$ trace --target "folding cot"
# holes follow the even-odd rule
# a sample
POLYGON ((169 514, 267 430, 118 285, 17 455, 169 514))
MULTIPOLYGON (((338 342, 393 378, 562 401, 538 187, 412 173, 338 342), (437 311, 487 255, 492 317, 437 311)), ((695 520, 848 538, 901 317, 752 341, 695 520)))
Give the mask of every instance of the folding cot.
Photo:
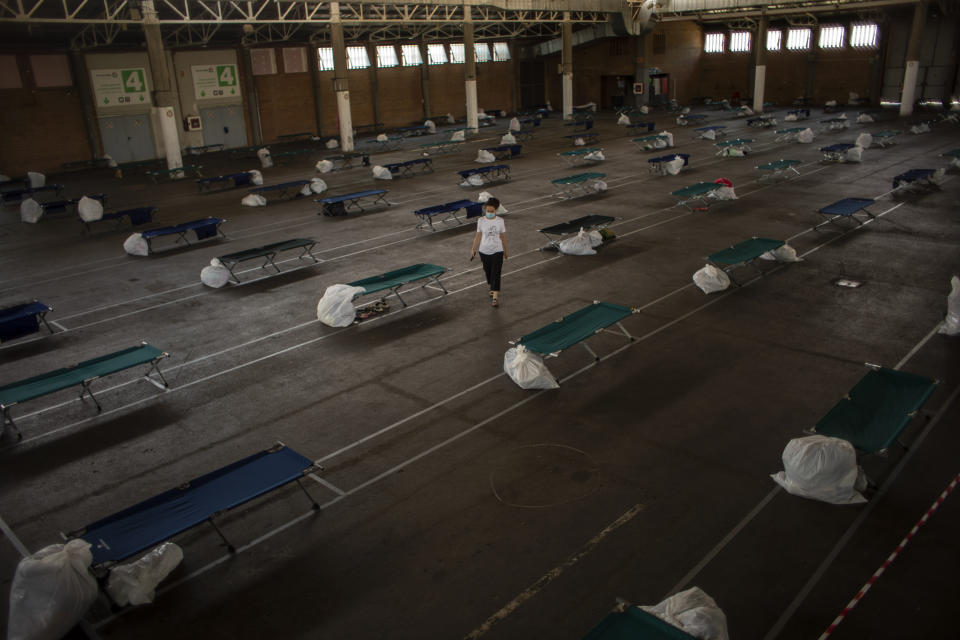
POLYGON ((597 141, 599 137, 597 133, 593 132, 588 132, 584 133, 580 133, 569 135, 561 136, 564 138, 568 139, 571 144, 576 144, 576 140, 581 140, 585 143, 593 143, 597 141))
POLYGON ((161 160, 156 158, 152 159, 128 162, 118 164, 116 168, 115 174, 117 178, 121 178, 125 175, 131 175, 137 171, 152 167, 156 169, 160 169, 164 168, 161 164, 161 160))
POLYGON ((780 129, 775 131, 775 135, 774 142, 792 142, 797 140, 798 134, 806 129, 805 127, 790 127, 788 128, 780 129))
POLYGON ((380 299, 384 300, 391 295, 395 295, 404 307, 408 305, 399 294, 399 290, 403 285, 422 280, 428 281, 420 287, 425 288, 433 282, 440 287, 445 296, 448 292, 438 277, 447 271, 444 267, 425 263, 420 263, 356 281, 348 283, 348 286, 360 287, 365 290, 363 295, 387 291, 380 299))
POLYGON ((290 150, 277 152, 272 152, 270 156, 276 166, 284 165, 288 159, 296 159, 300 156, 303 156, 320 153, 318 149, 294 149, 290 150))
POLYGON ((950 157, 956 161, 960 162, 960 148, 954 149, 940 155, 943 157, 950 157))
POLYGON ((806 119, 810 117, 810 110, 807 108, 800 108, 798 109, 788 110, 786 115, 791 115, 795 116, 796 120, 801 120, 806 119))
POLYGON ((900 134, 900 131, 892 130, 885 130, 872 134, 873 142, 873 146, 884 148, 894 145, 896 142, 895 138, 900 134))
POLYGON ((669 137, 661 134, 655 134, 632 139, 631 142, 639 146, 645 150, 651 150, 656 149, 669 148, 669 137), (663 142, 664 146, 660 147, 656 147, 658 142, 663 142))
POLYGON ((53 192, 56 197, 62 197, 63 185, 59 184, 48 184, 48 185, 33 188, 29 187, 21 187, 4 191, 0 195, 0 202, 4 205, 20 203, 25 196, 32 196, 39 193, 49 192, 53 192))
POLYGON ((272 447, 196 478, 74 531, 63 534, 64 539, 82 539, 90 544, 93 557, 92 568, 101 578, 111 566, 159 544, 204 522, 210 523, 231 553, 237 551, 215 522, 216 516, 293 482, 306 494, 314 510, 319 510, 319 506, 301 482, 302 478, 323 470, 321 466, 279 442, 272 447))
POLYGON ((702 114, 681 114, 677 119, 677 124, 684 126, 688 125, 688 124, 702 121, 706 119, 708 115, 702 114))
POLYGON ((61 167, 64 172, 68 172, 79 171, 89 169, 96 169, 109 168, 111 160, 104 158, 91 159, 93 160, 75 161, 62 163, 61 167))
POLYGON ((917 414, 933 392, 939 382, 918 375, 867 364, 871 368, 860 380, 810 431, 816 433, 849 441, 858 451, 868 454, 878 453, 883 454, 895 442, 917 414))
POLYGON ((677 204, 684 206, 692 210, 695 209, 689 204, 698 200, 702 205, 702 209, 708 208, 711 203, 710 200, 714 193, 724 185, 717 183, 700 182, 672 192, 671 195, 677 198, 677 204))
POLYGON ((334 164, 334 170, 343 170, 353 168, 353 164, 354 160, 361 159, 361 166, 370 166, 369 154, 365 152, 344 152, 344 153, 328 156, 322 158, 334 164))
POLYGON ((695 637, 636 606, 619 607, 610 613, 581 640, 697 640, 695 637))
POLYGON ((605 302, 595 301, 575 312, 511 342, 512 345, 521 345, 528 350, 546 357, 555 357, 568 348, 580 343, 593 358, 595 362, 601 359, 584 341, 596 334, 606 331, 625 337, 632 342, 635 338, 622 326, 621 321, 636 312, 629 307, 605 302), (607 329, 614 325, 618 326, 621 334, 607 329))
POLYGON ((425 151, 423 152, 442 154, 455 152, 461 149, 464 144, 463 141, 444 140, 444 141, 423 144, 419 147, 425 151))
POLYGON ((212 191, 214 184, 224 190, 251 185, 253 173, 247 171, 222 175, 212 177, 200 178, 195 181, 198 187, 198 192, 212 191))
POLYGON ((301 249, 301 253, 297 257, 298 261, 308 255, 315 264, 321 262, 310 252, 317 242, 311 238, 296 238, 219 256, 218 260, 227 268, 233 281, 239 284, 240 280, 233 269, 243 262, 260 258, 264 260, 261 269, 266 269, 267 265, 273 266, 279 274, 281 270, 274 261, 277 254, 294 249, 301 249))
POLYGON ((314 136, 313 132, 298 132, 294 133, 283 134, 279 135, 277 139, 281 142, 287 142, 300 141, 310 139, 312 139, 314 136))
POLYGON ((224 144, 220 143, 205 145, 197 146, 187 146, 185 150, 189 154, 196 155, 221 151, 224 149, 224 144))
POLYGON ((851 219, 857 222, 858 226, 864 224, 856 215, 863 212, 869 219, 875 219, 875 217, 866 207, 875 203, 875 200, 867 198, 844 198, 818 210, 817 213, 828 219, 812 228, 816 229, 829 222, 836 224, 836 220, 842 217, 851 219))
POLYGON ((103 409, 90 388, 90 384, 97 379, 143 364, 151 364, 144 377, 149 381, 164 388, 168 386, 158 366, 159 361, 169 355, 143 341, 140 345, 81 362, 75 365, 55 370, 5 385, 0 388, 0 410, 3 416, 4 428, 8 426, 14 430, 19 440, 22 436, 10 413, 11 408, 17 404, 78 385, 82 387, 80 398, 89 395, 96 405, 98 412, 103 409), (161 382, 156 381, 149 375, 155 371, 161 382))
POLYGON ((714 137, 719 137, 725 134, 726 125, 713 125, 709 126, 700 127, 693 130, 699 133, 698 137, 705 138, 705 134, 709 132, 713 132, 714 137))
POLYGON ((755 168, 765 173, 761 174, 761 180, 774 180, 778 178, 792 177, 791 174, 799 176, 801 174, 796 170, 795 166, 801 164, 800 160, 780 159, 780 160, 769 162, 758 166, 755 168))
MULTIPOLYGON (((755 261, 766 252, 775 250, 784 245, 784 241, 755 237, 712 254, 706 258, 709 263, 728 274, 737 267, 750 265, 756 269, 761 276, 764 272, 756 267, 755 261)), ((739 282, 731 275, 731 280, 740 287, 739 282)))
POLYGON ((478 125, 482 127, 491 126, 495 123, 496 117, 490 114, 487 114, 478 114, 478 125))
POLYGON ((848 150, 852 149, 855 145, 851 143, 838 143, 822 147, 818 150, 824 155, 824 161, 829 162, 840 162, 844 160, 848 150))
POLYGON ((201 241, 219 236, 226 238, 220 227, 227 220, 215 217, 205 218, 165 227, 143 231, 140 235, 147 243, 148 253, 153 253, 152 239, 172 235, 176 236, 175 244, 182 242, 188 245, 190 244, 186 234, 193 230, 197 241, 201 241))
POLYGON ((765 128, 773 126, 777 123, 775 119, 772 115, 762 115, 746 119, 748 126, 758 128, 765 128))
POLYGON ((554 185, 560 187, 561 191, 555 195, 561 198, 569 199, 592 194, 602 193, 603 191, 594 186, 607 175, 603 173, 588 172, 563 177, 550 181, 554 185))
POLYGON ((633 132, 645 129, 648 132, 652 132, 655 127, 655 123, 651 121, 645 122, 637 122, 626 125, 626 129, 631 132, 633 132))
POLYGON ((395 163, 383 164, 384 168, 388 169, 392 175, 403 177, 413 177, 419 171, 421 173, 433 173, 432 163, 432 159, 428 157, 422 157, 395 163))
POLYGON ((378 151, 385 151, 398 149, 402 145, 404 138, 403 136, 388 136, 383 139, 375 139, 366 140, 365 144, 375 145, 378 151))
POLYGON ((940 187, 931 179, 935 173, 935 169, 911 169, 894 177, 893 182, 893 189, 930 190, 937 189, 940 187))
POLYGON ((499 180, 510 181, 510 166, 505 164, 500 165, 493 165, 462 170, 457 172, 460 177, 460 183, 467 181, 471 176, 478 175, 484 184, 491 183, 499 180))
POLYGON ((658 175, 667 175, 665 164, 674 160, 679 157, 683 160, 683 167, 687 167, 689 164, 690 154, 669 154, 648 160, 649 170, 651 174, 658 175))
POLYGON ((158 183, 160 178, 165 177, 171 180, 179 179, 189 173, 194 174, 197 178, 202 177, 202 165, 183 165, 183 166, 172 168, 164 168, 149 170, 144 173, 149 176, 154 183, 158 183))
POLYGON ((415 126, 400 127, 394 131, 404 137, 424 135, 430 133, 430 128, 426 125, 413 125, 415 126))
POLYGON ((478 217, 482 215, 483 203, 466 200, 460 200, 419 209, 413 212, 420 220, 416 228, 423 229, 429 227, 430 231, 435 231, 434 224, 434 218, 439 215, 448 214, 439 221, 445 223, 455 220, 458 224, 462 224, 456 214, 460 209, 464 209, 466 214, 465 219, 469 219, 474 217, 478 217))
POLYGON ((822 120, 821 123, 827 125, 826 130, 829 131, 837 131, 849 128, 849 120, 846 118, 841 118, 833 118, 822 120))
POLYGON ((236 157, 256 157, 257 152, 262 148, 267 148, 267 145, 260 144, 246 147, 233 148, 230 151, 231 156, 236 157))
POLYGON ((377 189, 373 190, 367 190, 336 196, 331 196, 314 201, 323 204, 320 213, 329 216, 333 216, 346 215, 352 208, 362 213, 365 210, 360 202, 366 199, 374 198, 370 206, 381 204, 388 206, 391 204, 384 196, 389 192, 385 189, 377 189))
POLYGON ((560 240, 555 240, 552 236, 559 236, 561 239, 569 235, 579 233, 580 229, 588 230, 596 228, 604 228, 615 220, 613 216, 593 215, 584 216, 564 223, 557 224, 537 230, 547 238, 551 246, 558 249, 560 240))
POLYGON ((83 226, 85 232, 90 233, 92 230, 91 225, 96 222, 114 221, 118 230, 124 218, 129 219, 132 228, 134 227, 152 222, 154 215, 157 211, 156 207, 147 206, 127 209, 119 211, 104 213, 101 218, 97 220, 89 221, 79 218, 83 226))
POLYGON ((465 136, 469 136, 477 133, 477 129, 470 127, 455 127, 457 128, 452 128, 445 131, 445 133, 450 133, 452 134, 459 131, 463 131, 465 136))
POLYGON ((751 152, 749 144, 753 142, 753 139, 737 138, 736 139, 721 141, 714 144, 719 149, 716 155, 720 155, 727 156, 731 151, 736 150, 745 155, 751 152))
MULTIPOLYGON (((38 204, 44 213, 53 213, 54 211, 65 212, 71 208, 75 209, 82 198, 74 198, 39 202, 38 204)), ((91 194, 85 197, 96 200, 105 205, 108 198, 107 194, 91 194)))
POLYGON ((504 144, 487 148, 482 149, 490 153, 498 160, 504 160, 520 156, 522 151, 522 145, 518 144, 504 144))
POLYGON ((535 127, 539 127, 541 123, 540 118, 530 118, 526 119, 520 119, 519 121, 521 125, 527 125, 531 128, 535 127))
POLYGON ((15 178, 1 182, 0 183, 0 193, 6 193, 12 191, 20 191, 30 189, 30 179, 25 176, 20 178, 15 178))
POLYGON ((531 127, 523 127, 518 131, 510 131, 510 132, 518 142, 525 142, 531 140, 535 137, 535 130, 531 127))
POLYGON ((280 199, 299 197, 304 186, 310 185, 312 181, 304 179, 270 185, 265 185, 256 187, 249 190, 250 193, 261 195, 265 197, 269 194, 277 194, 280 199))
POLYGON ((570 166, 576 166, 600 162, 596 157, 592 158, 587 156, 598 152, 602 152, 603 148, 591 147, 589 148, 580 148, 559 153, 557 155, 562 159, 570 166))
POLYGON ((0 342, 5 342, 34 333, 39 332, 41 323, 53 334, 53 330, 44 317, 48 312, 52 311, 52 307, 36 300, 30 302, 18 304, 0 309, 0 342))

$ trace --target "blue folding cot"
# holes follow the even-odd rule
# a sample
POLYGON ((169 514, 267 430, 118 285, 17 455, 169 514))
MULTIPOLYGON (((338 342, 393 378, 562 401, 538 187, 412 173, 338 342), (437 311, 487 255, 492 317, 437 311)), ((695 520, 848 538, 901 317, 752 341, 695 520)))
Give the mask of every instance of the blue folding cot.
POLYGON ((378 204, 389 206, 391 203, 386 200, 385 196, 389 191, 385 189, 374 189, 318 199, 314 201, 322 204, 320 214, 328 216, 335 216, 346 215, 351 209, 355 209, 362 214, 365 210, 360 202, 373 197, 373 201, 367 206, 374 206, 378 204))
POLYGON ((893 189, 933 190, 940 187, 931 179, 935 173, 935 169, 911 169, 894 177, 893 182, 893 189))
POLYGON ((89 386, 92 382, 102 377, 144 364, 150 364, 150 368, 143 378, 157 385, 167 388, 167 382, 158 366, 159 361, 169 355, 143 341, 140 345, 81 362, 75 365, 59 369, 8 384, 0 387, 0 412, 2 412, 4 429, 10 426, 15 432, 19 440, 22 436, 10 413, 12 407, 23 402, 79 385, 82 387, 80 399, 88 395, 94 401, 98 412, 103 409, 89 386), (157 382, 149 375, 155 371, 161 382, 157 382))
POLYGON ((294 198, 299 197, 304 186, 312 184, 310 180, 296 180, 288 182, 269 185, 258 186, 249 190, 250 193, 257 194, 267 197, 268 194, 276 194, 280 198, 294 198))
POLYGON ((854 220, 858 225, 862 225, 865 221, 857 217, 859 213, 865 215, 867 219, 875 219, 875 216, 866 208, 875 203, 875 200, 867 198, 844 198, 818 210, 817 213, 826 218, 826 220, 812 228, 816 229, 823 225, 831 222, 842 228, 836 221, 841 218, 848 218, 854 220))
POLYGON ((34 333, 39 332, 41 322, 51 333, 55 333, 45 319, 46 314, 53 308, 37 300, 19 304, 0 309, 0 342, 5 342, 34 333))
POLYGON ((807 108, 800 108, 798 109, 788 110, 786 115, 793 115, 797 120, 801 120, 806 119, 810 117, 810 110, 807 108))
POLYGON ((422 208, 414 211, 414 213, 420 220, 416 228, 421 229, 428 228, 432 231, 436 231, 434 224, 434 219, 438 216, 446 214, 446 216, 440 219, 440 222, 446 223, 452 221, 458 224, 463 224, 456 214, 460 209, 464 209, 466 214, 464 219, 469 219, 474 217, 478 217, 482 215, 483 203, 466 200, 459 200, 438 205, 422 208))
POLYGON ((320 508, 300 480, 324 468, 280 442, 272 447, 189 481, 62 536, 68 539, 82 539, 90 544, 93 557, 92 567, 99 574, 105 573, 111 566, 159 544, 204 522, 210 523, 232 554, 237 550, 213 519, 218 515, 293 482, 306 494, 314 511, 320 508))
POLYGON ((222 189, 228 189, 251 185, 253 174, 248 171, 197 179, 198 192, 211 191, 214 185, 218 186, 222 189))
POLYGON ((499 180, 510 181, 510 166, 505 164, 493 165, 462 170, 457 172, 460 177, 459 183, 466 181, 472 176, 479 176, 484 184, 491 183, 499 180))
POLYGON ((489 152, 498 160, 504 160, 517 157, 517 156, 521 155, 522 145, 518 144, 504 144, 496 146, 483 148, 483 150, 489 152))
POLYGON ((585 118, 563 123, 566 127, 573 127, 574 132, 585 132, 591 130, 594 125, 592 118, 585 118))
POLYGON ((818 150, 824 155, 824 161, 829 162, 839 162, 845 160, 846 152, 857 145, 850 143, 837 143, 822 147, 818 150))
POLYGON ((655 123, 651 121, 646 122, 637 122, 626 125, 626 129, 633 132, 643 130, 645 129, 648 132, 652 132, 655 127, 655 123))
POLYGON ((428 134, 430 131, 430 127, 426 125, 415 125, 395 129, 397 133, 403 136, 418 136, 428 134))
POLYGON ((398 148, 402 145, 404 138, 403 136, 388 136, 383 139, 373 139, 365 141, 365 144, 375 145, 378 151, 382 151, 393 150, 398 148))
MULTIPOLYGON (((41 202, 38 203, 44 213, 65 212, 72 208, 75 210, 81 199, 82 198, 75 198, 71 199, 64 199, 41 202)), ((99 201, 105 206, 109 196, 102 194, 92 194, 85 197, 99 201)))
POLYGON ((83 226, 83 230, 89 234, 92 230, 92 225, 97 222, 102 222, 111 221, 115 222, 116 229, 120 228, 124 219, 129 220, 131 227, 134 227, 152 222, 157 209, 156 207, 145 206, 147 207, 139 207, 112 212, 105 212, 100 219, 88 221, 78 217, 83 226))
POLYGON ((175 240, 175 244, 183 242, 189 246, 188 232, 193 231, 197 241, 220 237, 226 238, 220 227, 227 220, 215 217, 208 217, 171 226, 142 231, 141 235, 147 243, 148 251, 153 253, 152 240, 156 238, 173 235, 177 236, 175 240))
POLYGON ((581 140, 585 143, 593 143, 598 141, 599 137, 597 133, 593 132, 585 132, 562 136, 570 141, 571 144, 576 144, 577 140, 581 140))
POLYGON ((56 197, 61 197, 64 186, 61 184, 50 184, 40 187, 18 186, 25 184, 21 181, 9 181, 1 184, 15 185, 15 188, 6 188, 0 191, 0 202, 4 205, 20 203, 25 197, 46 192, 53 192, 56 197))
POLYGON ((410 177, 414 176, 419 169, 419 173, 433 173, 432 163, 432 159, 428 157, 422 157, 401 162, 384 164, 384 168, 388 169, 393 176, 410 177))
POLYGON ((706 119, 708 115, 702 114, 680 114, 677 119, 677 123, 681 126, 685 126, 691 123, 694 123, 702 121, 706 119))
POLYGON ((268 265, 272 266, 278 273, 282 272, 273 259, 280 253, 299 248, 301 252, 297 259, 299 260, 309 256, 315 265, 321 261, 312 254, 312 249, 317 242, 311 238, 296 238, 289 240, 273 243, 220 256, 217 258, 229 272, 232 280, 239 285, 240 281, 233 269, 242 262, 262 258, 264 261, 260 268, 265 270, 268 265))
POLYGON ((705 134, 709 132, 713 132, 714 137, 720 137, 725 134, 726 125, 713 125, 709 126, 700 127, 693 130, 698 133, 700 138, 705 137, 705 134))

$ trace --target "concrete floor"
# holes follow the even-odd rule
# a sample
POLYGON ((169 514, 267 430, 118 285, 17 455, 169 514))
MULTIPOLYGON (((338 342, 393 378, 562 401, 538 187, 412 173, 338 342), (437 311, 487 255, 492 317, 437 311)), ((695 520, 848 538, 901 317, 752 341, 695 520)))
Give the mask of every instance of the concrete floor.
MULTIPOLYGON (((645 155, 607 113, 597 120, 609 191, 602 196, 557 202, 549 180, 581 171, 564 168, 555 154, 568 148, 559 118, 549 118, 512 166, 514 180, 486 188, 506 204, 509 247, 500 309, 490 308, 479 262, 468 262, 472 224, 433 233, 415 230, 412 209, 466 197, 482 189, 457 187, 456 170, 472 166, 477 148, 496 144, 506 119, 455 154, 434 157, 435 174, 385 182, 393 207, 340 218, 321 217, 309 197, 249 210, 238 205, 244 190, 197 196, 192 180, 154 185, 138 175, 117 180, 102 172, 50 177, 67 185, 67 195, 105 190, 113 208, 156 204, 164 224, 214 215, 225 217, 227 239, 133 258, 120 249, 126 234, 104 230, 84 238, 73 219, 51 217, 26 226, 13 208, 2 211, 0 300, 39 298, 56 308, 49 316, 68 331, 0 346, 0 384, 147 340, 172 354, 163 366, 172 388, 163 394, 130 371, 99 381, 102 415, 67 391, 15 409, 24 440, 4 439, 0 459, 0 517, 29 551, 58 541, 58 535, 282 440, 327 468, 310 490, 325 509, 315 516, 296 487, 287 487, 221 517, 220 525, 242 551, 230 558, 209 526, 176 537, 186 556, 152 605, 111 614, 101 602, 89 616, 97 634, 112 638, 579 638, 604 616, 618 596, 648 605, 683 587, 700 585, 725 609, 732 638, 812 638, 822 633, 958 472, 960 341, 932 333, 944 316, 950 276, 960 271, 960 184, 954 171, 939 192, 907 197, 890 193, 892 176, 911 168, 944 166, 942 152, 960 146, 960 128, 946 124, 887 149, 867 150, 862 164, 821 165, 817 146, 910 123, 891 121, 818 136, 813 145, 774 144, 774 134, 710 110, 710 121, 756 140, 748 158, 717 158, 713 146, 661 113, 655 119, 693 159, 680 177, 650 177, 645 155), (840 508, 788 495, 772 483, 784 445, 823 415, 865 372, 864 361, 895 366, 943 381, 927 405, 934 418, 916 420, 903 437, 912 449, 864 462, 881 486, 867 505, 840 508), (624 323, 636 342, 603 333, 589 343, 605 359, 595 367, 578 347, 547 363, 566 382, 556 392, 521 391, 501 371, 506 343, 598 298, 641 309, 624 323), (443 264, 448 295, 412 287, 408 306, 342 330, 317 323, 314 306, 325 288, 416 262, 443 264), (315 237, 322 264, 216 291, 201 286, 198 273, 214 256, 302 235, 315 237), (805 261, 776 267, 741 288, 706 297, 689 280, 708 254, 751 236, 789 239, 805 261), (538 228, 592 213, 615 215, 617 239, 591 258, 545 252, 538 228), (880 219, 854 231, 812 230, 816 209, 846 196, 876 197, 880 219), (740 200, 693 212, 674 206, 671 190, 721 176, 733 180, 740 200), (781 158, 802 159, 801 177, 776 185, 758 184, 755 165, 781 158), (857 290, 832 285, 839 276, 864 280, 857 290)), ((842 638, 955 637, 951 610, 960 591, 947 567, 960 565, 956 541, 960 497, 951 497, 831 637, 842 638)), ((375 186, 368 167, 323 175, 334 194, 375 186)), ((320 154, 264 172, 267 184, 311 176, 320 154)), ((205 175, 252 168, 256 161, 223 154, 201 156, 205 175)), ((0 544, 5 593, 19 555, 10 536, 0 544)), ((410 140, 407 149, 375 156, 376 164, 406 159, 435 137, 410 140)))

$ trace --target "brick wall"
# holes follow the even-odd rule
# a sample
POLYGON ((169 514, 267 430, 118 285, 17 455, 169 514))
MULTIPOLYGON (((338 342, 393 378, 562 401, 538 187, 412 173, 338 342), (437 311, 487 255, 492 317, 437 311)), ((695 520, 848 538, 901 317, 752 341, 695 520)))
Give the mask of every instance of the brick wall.
POLYGON ((420 67, 394 67, 377 70, 378 89, 380 117, 386 127, 404 126, 416 122, 422 123, 424 119, 420 67))
POLYGON ((13 177, 23 176, 27 170, 51 173, 60 170, 61 163, 90 159, 91 155, 78 90, 74 87, 38 88, 34 85, 28 55, 16 55, 23 88, 0 90, 0 129, 3 133, 3 142, 0 146, 0 172, 13 177))
POLYGON ((317 133, 312 78, 310 73, 284 73, 280 59, 281 53, 279 48, 276 52, 278 60, 277 74, 253 76, 257 93, 263 141, 267 143, 274 141, 281 135, 290 133, 309 132, 317 133))

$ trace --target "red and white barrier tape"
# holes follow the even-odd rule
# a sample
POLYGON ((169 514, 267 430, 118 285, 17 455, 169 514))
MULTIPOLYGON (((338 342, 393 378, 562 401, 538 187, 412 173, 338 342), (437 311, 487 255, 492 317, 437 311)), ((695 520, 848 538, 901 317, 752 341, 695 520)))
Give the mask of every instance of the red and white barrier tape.
POLYGON ((836 628, 844 619, 897 557, 907 544, 915 535, 923 524, 924 525, 945 499, 956 487, 960 479, 959 473, 948 485, 926 512, 888 557, 823 633, 818 640, 826 640, 836 628))

